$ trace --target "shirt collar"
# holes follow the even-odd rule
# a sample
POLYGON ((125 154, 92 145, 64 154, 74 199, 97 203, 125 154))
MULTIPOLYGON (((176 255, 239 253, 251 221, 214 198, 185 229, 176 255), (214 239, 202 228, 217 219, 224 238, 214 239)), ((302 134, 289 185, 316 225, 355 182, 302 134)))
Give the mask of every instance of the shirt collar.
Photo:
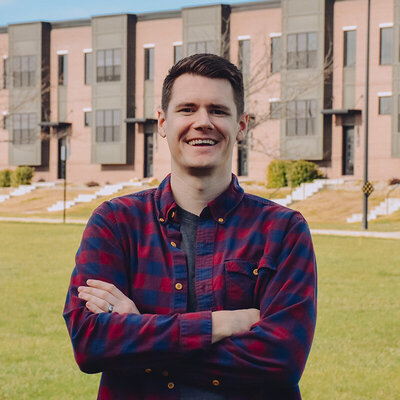
MULTIPOLYGON (((215 199, 208 203, 208 208, 210 211, 212 218, 219 223, 224 223, 232 212, 239 205, 245 193, 239 184, 236 176, 232 173, 232 179, 228 188, 215 199)), ((156 191, 155 198, 158 211, 158 217, 161 222, 166 222, 171 216, 171 214, 176 213, 177 205, 173 196, 170 183, 170 173, 160 184, 156 191)))

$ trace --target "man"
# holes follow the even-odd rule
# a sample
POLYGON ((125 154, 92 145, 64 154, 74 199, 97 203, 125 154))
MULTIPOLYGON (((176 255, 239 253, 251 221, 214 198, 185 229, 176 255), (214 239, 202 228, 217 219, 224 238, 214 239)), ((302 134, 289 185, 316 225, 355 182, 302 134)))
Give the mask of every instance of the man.
POLYGON ((316 280, 315 259, 308 227, 300 214, 265 199, 244 193, 231 171, 234 142, 243 139, 246 133, 248 118, 244 111, 242 74, 229 61, 214 55, 200 54, 185 58, 172 67, 164 82, 158 121, 159 134, 167 140, 171 155, 171 173, 158 187, 105 202, 94 212, 84 232, 67 298, 64 315, 74 348, 76 361, 83 371, 88 373, 103 372, 98 399, 301 399, 298 384, 312 341, 316 316, 316 280))

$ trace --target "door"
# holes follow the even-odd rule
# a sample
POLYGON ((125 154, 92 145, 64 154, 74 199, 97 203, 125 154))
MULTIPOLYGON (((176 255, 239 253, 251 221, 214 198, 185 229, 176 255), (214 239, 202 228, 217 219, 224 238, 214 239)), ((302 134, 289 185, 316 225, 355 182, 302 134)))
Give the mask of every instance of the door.
POLYGON ((145 133, 144 138, 145 141, 144 146, 144 177, 152 177, 153 175, 153 133, 149 134, 150 133, 145 133))
POLYGON ((238 142, 238 176, 247 176, 248 174, 248 152, 247 137, 246 139, 238 142))
POLYGON ((61 138, 59 139, 58 140, 58 163, 57 178, 60 179, 65 179, 66 175, 66 167, 67 147, 66 148, 67 144, 66 138, 61 138))
POLYGON ((342 153, 343 167, 343 175, 354 175, 354 126, 343 126, 343 149, 342 153))

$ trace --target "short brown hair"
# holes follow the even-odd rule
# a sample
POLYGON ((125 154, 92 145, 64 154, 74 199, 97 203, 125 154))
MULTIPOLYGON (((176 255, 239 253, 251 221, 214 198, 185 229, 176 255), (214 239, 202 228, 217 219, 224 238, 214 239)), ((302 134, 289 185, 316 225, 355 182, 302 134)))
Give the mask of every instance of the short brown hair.
POLYGON ((237 110, 237 119, 244 113, 244 96, 243 79, 242 74, 238 68, 226 59, 213 54, 196 54, 182 59, 175 64, 170 70, 164 81, 162 91, 162 109, 166 114, 172 93, 172 89, 175 81, 178 77, 184 74, 191 74, 216 79, 225 79, 229 81, 232 87, 234 95, 234 99, 237 110))

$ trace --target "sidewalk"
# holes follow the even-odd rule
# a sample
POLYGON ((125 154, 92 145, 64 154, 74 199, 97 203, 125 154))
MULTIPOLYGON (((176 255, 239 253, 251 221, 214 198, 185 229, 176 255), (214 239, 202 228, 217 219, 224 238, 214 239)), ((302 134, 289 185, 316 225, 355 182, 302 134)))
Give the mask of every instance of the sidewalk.
MULTIPOLYGON (((400 239, 400 231, 388 232, 361 231, 340 230, 311 229, 311 233, 314 235, 327 235, 340 236, 363 237, 383 238, 388 239, 400 239)), ((0 217, 0 221, 20 222, 33 223, 63 223, 62 219, 48 218, 40 218, 6 217, 0 217)), ((72 224, 86 224, 88 220, 72 219, 67 218, 65 223, 72 224)))
MULTIPOLYGON (((0 222, 3 221, 13 222, 42 223, 63 223, 63 222, 62 218, 40 218, 18 217, 0 217, 0 222)), ((72 224, 86 224, 88 220, 72 219, 67 218, 65 223, 72 224)))
POLYGON ((310 230, 313 235, 329 235, 342 236, 365 237, 381 238, 392 239, 400 239, 400 231, 388 232, 363 231, 338 230, 313 229, 310 230))

